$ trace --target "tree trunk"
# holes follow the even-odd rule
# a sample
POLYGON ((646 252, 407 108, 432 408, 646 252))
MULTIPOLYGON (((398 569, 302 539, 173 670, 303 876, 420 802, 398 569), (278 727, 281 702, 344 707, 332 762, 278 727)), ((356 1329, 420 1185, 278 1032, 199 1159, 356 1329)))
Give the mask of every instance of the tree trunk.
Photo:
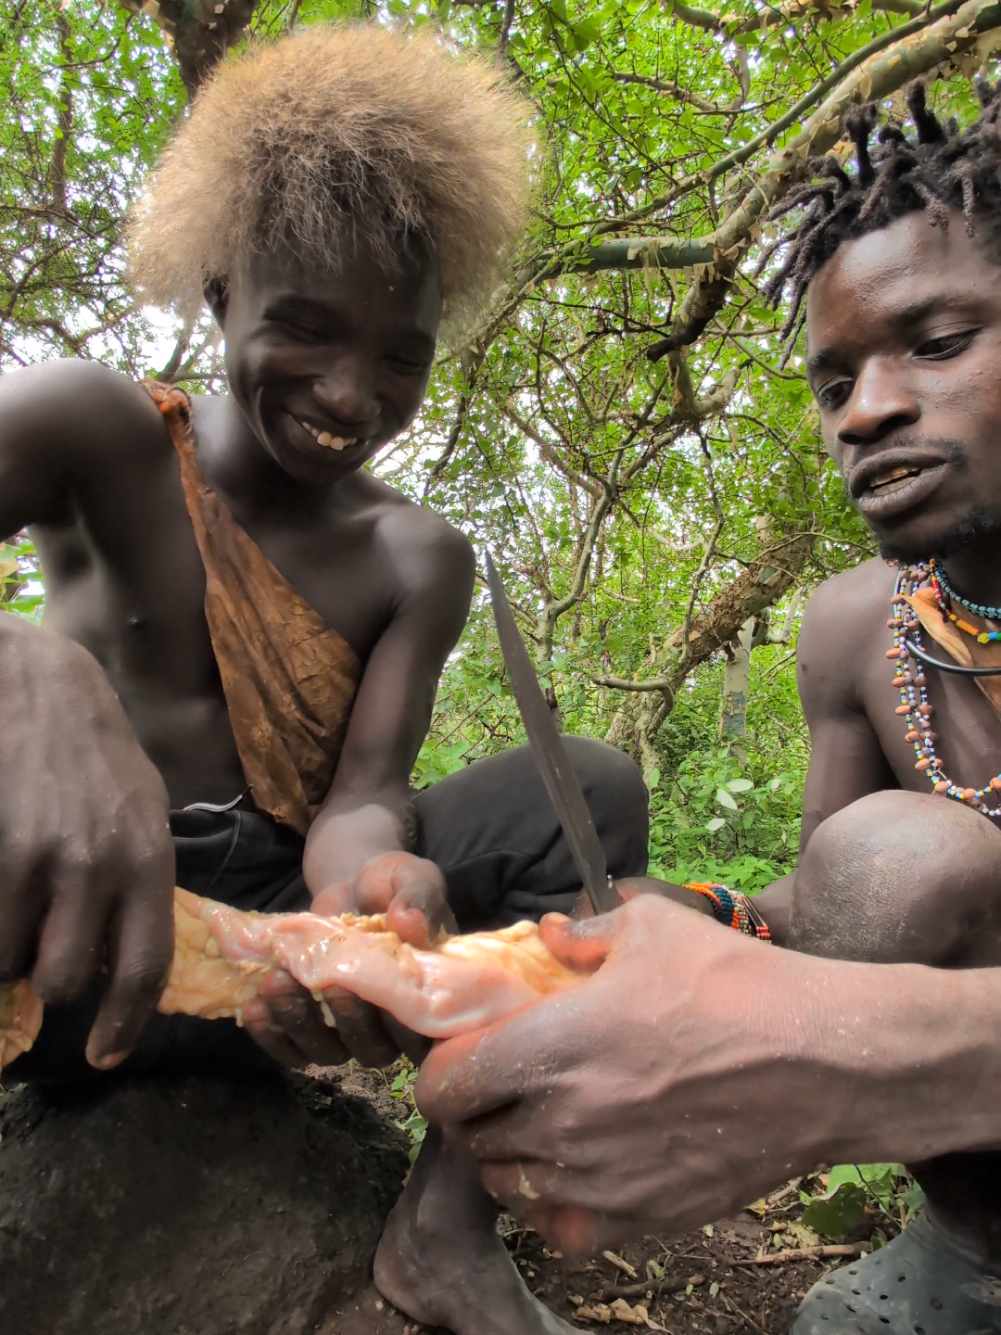
POLYGON ((116 1081, 108 1079, 54 1091, 20 1087, 0 1098, 0 1331, 53 1335, 311 1335, 331 1312, 369 1281, 374 1250, 408 1166, 404 1138, 363 1100, 342 1094, 338 1085, 275 1076, 231 1081, 197 1077, 116 1081))
POLYGON ((260 0, 119 0, 129 12, 149 14, 164 31, 177 59, 182 79, 190 99, 226 53, 243 35, 260 0))
POLYGON ((756 618, 752 617, 743 623, 734 642, 729 648, 725 668, 721 728, 723 739, 731 743, 733 751, 742 762, 744 758, 742 743, 746 734, 748 688, 752 647, 756 618))

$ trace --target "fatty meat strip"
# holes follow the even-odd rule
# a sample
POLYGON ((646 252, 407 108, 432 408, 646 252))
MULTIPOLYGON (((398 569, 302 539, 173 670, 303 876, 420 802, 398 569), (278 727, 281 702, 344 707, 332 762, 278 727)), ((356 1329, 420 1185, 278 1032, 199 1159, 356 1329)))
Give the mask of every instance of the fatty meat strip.
MULTIPOLYGON (((571 986, 583 977, 557 962, 543 944, 535 923, 524 922, 496 931, 450 937, 443 934, 431 950, 417 950, 386 930, 383 916, 326 918, 312 913, 266 914, 243 912, 178 888, 175 892, 175 954, 170 976, 158 1008, 164 1014, 181 1013, 206 1019, 235 1018, 239 1024, 244 1006, 257 995, 264 976, 278 969, 285 970, 320 1001, 326 988, 340 988, 392 1014, 401 1024, 431 1039, 444 1039, 475 1029, 523 1008, 543 994, 571 986)), ((42 1024, 42 1004, 24 981, 0 990, 0 1068, 31 1047, 42 1024)))

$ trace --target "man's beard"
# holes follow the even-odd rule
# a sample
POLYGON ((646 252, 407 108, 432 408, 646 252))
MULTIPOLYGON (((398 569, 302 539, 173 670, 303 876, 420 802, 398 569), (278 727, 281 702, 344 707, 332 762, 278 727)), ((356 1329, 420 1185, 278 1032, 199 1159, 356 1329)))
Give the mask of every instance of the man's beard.
POLYGON ((891 541, 880 542, 880 553, 884 560, 908 564, 913 564, 933 558, 941 562, 961 550, 975 540, 985 536, 1001 533, 1001 518, 992 514, 984 507, 973 507, 966 517, 956 523, 933 545, 932 549, 925 548, 917 550, 905 544, 897 544, 891 541))

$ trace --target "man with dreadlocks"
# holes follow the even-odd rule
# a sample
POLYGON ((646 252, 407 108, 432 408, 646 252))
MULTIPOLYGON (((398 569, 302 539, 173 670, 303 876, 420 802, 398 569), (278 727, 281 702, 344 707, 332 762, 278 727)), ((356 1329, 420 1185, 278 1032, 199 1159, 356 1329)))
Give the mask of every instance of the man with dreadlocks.
MULTIPOLYGON (((101 1069, 247 1071, 270 1061, 385 1064, 408 1039, 347 995, 328 998, 336 1031, 288 976, 275 975, 269 997, 244 1008, 245 1029, 151 1014, 171 962, 174 883, 247 909, 381 912, 410 944, 426 946, 444 922, 468 930, 571 908, 581 887, 531 759, 523 749, 479 763, 412 799, 407 781, 429 723, 438 677, 467 617, 475 574, 472 550, 461 534, 379 482, 362 467, 411 422, 423 401, 441 320, 454 322, 490 290, 497 260, 524 223, 528 145, 524 108, 494 64, 454 53, 438 40, 367 26, 319 26, 225 64, 194 102, 132 223, 131 258, 140 290, 190 316, 206 298, 225 337, 229 394, 193 398, 162 385, 138 386, 99 365, 62 361, 10 374, 0 385, 0 536, 32 524, 47 579, 46 629, 0 616, 5 712, 0 758, 0 982, 29 976, 47 1011, 36 1048, 12 1064, 14 1080, 69 1080, 101 1069)), ((375 1268, 382 1292, 418 1319, 466 1335, 553 1335, 568 1328, 528 1293, 495 1230, 495 1209, 474 1171, 432 1131, 382 1241, 375 1268)), ((615 876, 642 874, 646 859, 646 793, 631 761, 599 743, 575 740, 572 750, 615 876)))
MULTIPOLYGON (((808 377, 818 404, 825 443, 884 555, 827 582, 812 599, 799 641, 800 691, 813 742, 798 868, 758 899, 779 951, 648 895, 587 924, 546 918, 542 935, 559 959, 595 973, 593 980, 476 1035, 439 1046, 423 1068, 417 1092, 422 1110, 480 1158, 487 1185, 565 1249, 589 1250, 638 1233, 689 1228, 719 1217, 817 1163, 905 1161, 925 1188, 926 1210, 897 1240, 815 1285, 795 1319, 793 1335, 981 1335, 1001 1329, 1001 451, 1001 90, 982 87, 982 116, 966 129, 939 124, 918 85, 907 94, 915 129, 883 128, 870 152, 875 110, 863 108, 848 122, 858 164, 853 176, 830 158, 777 211, 803 210, 770 291, 793 290, 787 335, 806 319, 808 377)), ((713 887, 717 905, 741 927, 725 888, 713 887)))

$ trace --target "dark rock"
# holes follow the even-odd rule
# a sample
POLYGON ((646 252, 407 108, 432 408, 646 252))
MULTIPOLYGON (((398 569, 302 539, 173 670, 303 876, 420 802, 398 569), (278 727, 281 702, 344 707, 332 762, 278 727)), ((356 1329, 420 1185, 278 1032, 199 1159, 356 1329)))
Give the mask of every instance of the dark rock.
POLYGON ((308 1335, 369 1280, 374 1250, 407 1168, 406 1141, 363 1100, 344 1095, 336 1085, 279 1077, 240 1081, 191 1077, 98 1083, 66 1090, 16 1088, 0 1100, 0 1331, 27 1335, 308 1335))

